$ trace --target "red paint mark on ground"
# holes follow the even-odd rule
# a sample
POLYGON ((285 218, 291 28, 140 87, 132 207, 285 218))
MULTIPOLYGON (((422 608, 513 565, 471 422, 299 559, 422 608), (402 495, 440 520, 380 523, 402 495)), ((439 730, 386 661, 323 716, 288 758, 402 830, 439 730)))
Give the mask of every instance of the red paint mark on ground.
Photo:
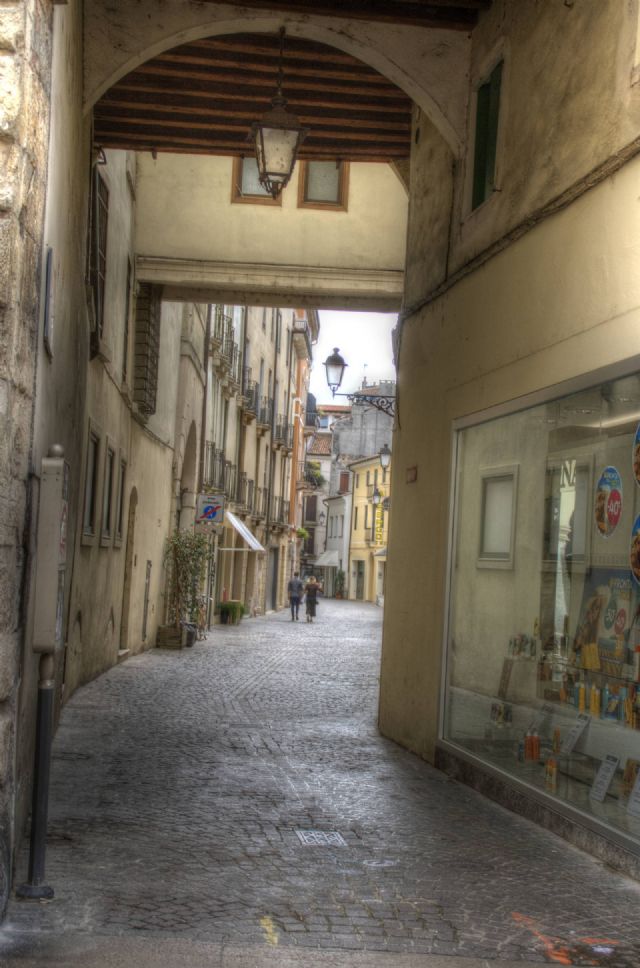
MULTIPOLYGON (((513 911, 512 916, 514 920, 528 930, 542 943, 546 955, 550 960, 563 965, 569 966, 573 964, 573 955, 579 955, 583 961, 585 955, 584 946, 591 948, 597 945, 603 945, 614 947, 619 943, 615 940, 603 938, 577 938, 577 944, 569 944, 564 940, 544 933, 533 918, 513 911)), ((600 958, 590 962, 595 966, 602 964, 600 958)))

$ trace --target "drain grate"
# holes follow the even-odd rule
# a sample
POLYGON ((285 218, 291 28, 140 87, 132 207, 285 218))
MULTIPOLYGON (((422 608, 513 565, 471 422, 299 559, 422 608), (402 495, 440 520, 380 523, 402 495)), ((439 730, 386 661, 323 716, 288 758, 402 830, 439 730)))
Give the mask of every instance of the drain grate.
POLYGON ((301 843, 306 846, 328 846, 347 847, 346 842, 340 833, 336 831, 304 830, 296 830, 296 833, 301 843))

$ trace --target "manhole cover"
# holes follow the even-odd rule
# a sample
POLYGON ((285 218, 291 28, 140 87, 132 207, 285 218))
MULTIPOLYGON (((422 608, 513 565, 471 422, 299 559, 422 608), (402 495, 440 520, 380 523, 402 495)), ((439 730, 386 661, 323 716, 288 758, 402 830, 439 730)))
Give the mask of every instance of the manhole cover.
POLYGON ((340 833, 335 831, 301 830, 296 830, 296 834, 303 845, 310 846, 328 846, 347 847, 346 842, 340 833))

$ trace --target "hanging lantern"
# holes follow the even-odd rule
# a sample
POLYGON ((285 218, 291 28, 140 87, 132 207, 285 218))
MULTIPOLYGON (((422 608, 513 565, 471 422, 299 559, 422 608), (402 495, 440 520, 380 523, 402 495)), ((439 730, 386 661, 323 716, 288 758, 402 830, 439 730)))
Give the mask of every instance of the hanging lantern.
POLYGON ((302 126, 296 118, 286 110, 287 102, 282 93, 283 67, 284 27, 280 31, 280 53, 276 95, 271 99, 272 109, 265 114, 261 120, 252 124, 252 135, 254 142, 260 183, 275 200, 291 178, 300 145, 306 136, 308 129, 302 126))

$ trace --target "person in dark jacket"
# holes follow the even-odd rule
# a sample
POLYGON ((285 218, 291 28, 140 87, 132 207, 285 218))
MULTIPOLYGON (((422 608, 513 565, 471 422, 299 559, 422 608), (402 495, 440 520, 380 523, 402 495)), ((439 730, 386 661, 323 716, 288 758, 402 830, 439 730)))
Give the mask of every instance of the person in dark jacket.
POLYGON ((316 611, 317 601, 320 590, 320 586, 313 574, 309 579, 304 589, 305 593, 306 610, 307 622, 312 622, 316 615, 316 611))
POLYGON ((304 593, 304 586, 299 577, 299 573, 295 571, 293 578, 288 581, 288 592, 291 610, 291 621, 298 620, 299 607, 304 593))

